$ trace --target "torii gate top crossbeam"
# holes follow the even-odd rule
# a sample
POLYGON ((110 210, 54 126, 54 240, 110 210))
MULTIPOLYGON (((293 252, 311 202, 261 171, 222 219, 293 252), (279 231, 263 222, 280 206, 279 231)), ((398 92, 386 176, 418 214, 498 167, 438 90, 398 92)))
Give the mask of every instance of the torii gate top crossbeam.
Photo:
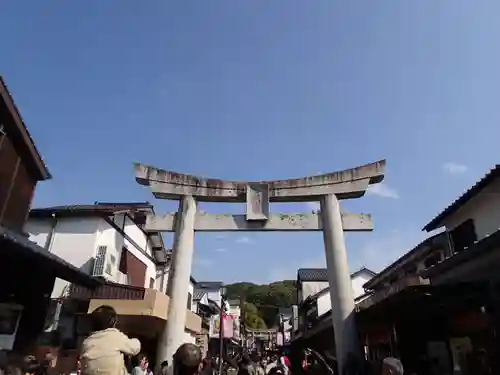
POLYGON ((243 181, 234 181, 199 177, 160 169, 137 163, 135 164, 136 180, 140 185, 149 185, 155 198, 177 200, 186 195, 193 195, 198 201, 213 202, 246 202, 249 188, 258 190, 262 189, 268 191, 269 202, 302 202, 318 200, 322 195, 335 194, 340 199, 357 198, 363 196, 370 184, 381 182, 384 178, 385 160, 381 160, 373 163, 341 171, 295 179, 268 181, 247 182, 243 181))

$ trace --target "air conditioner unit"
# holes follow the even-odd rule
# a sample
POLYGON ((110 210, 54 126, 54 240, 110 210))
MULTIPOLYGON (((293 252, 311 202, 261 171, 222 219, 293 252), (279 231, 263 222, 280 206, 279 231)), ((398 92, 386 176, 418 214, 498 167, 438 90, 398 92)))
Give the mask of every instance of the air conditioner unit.
POLYGON ((102 245, 98 247, 93 269, 92 276, 96 276, 103 277, 107 279, 115 277, 116 271, 116 264, 117 262, 116 255, 111 253, 111 251, 108 251, 107 246, 102 245))

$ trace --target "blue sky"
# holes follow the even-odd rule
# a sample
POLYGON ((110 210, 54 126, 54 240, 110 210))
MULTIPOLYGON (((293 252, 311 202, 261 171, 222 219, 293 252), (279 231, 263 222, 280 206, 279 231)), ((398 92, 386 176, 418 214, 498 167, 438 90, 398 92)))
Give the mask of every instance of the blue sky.
MULTIPOLYGON (((388 163, 385 184, 361 199, 342 203, 346 210, 374 214, 375 232, 346 235, 351 269, 364 265, 378 270, 422 239, 421 227, 499 160, 500 34, 500 2, 495 0, 345 1, 328 0, 244 1, 225 0, 141 1, 116 0, 60 1, 3 1, 0 24, 3 37, 0 69, 54 178, 38 186, 34 206, 110 201, 153 201, 149 190, 134 183, 133 160, 182 172, 231 179, 277 179, 334 171, 385 158, 388 163)), ((265 282, 282 278, 294 278, 298 267, 323 266, 324 252, 320 233, 302 234, 263 233, 247 235, 197 234, 193 275, 198 279, 265 282)), ((243 205, 201 205, 205 211, 243 212, 243 205)), ((175 208, 171 202, 154 201, 160 214, 175 208)), ((278 208, 289 211, 311 210, 306 204, 278 208)))

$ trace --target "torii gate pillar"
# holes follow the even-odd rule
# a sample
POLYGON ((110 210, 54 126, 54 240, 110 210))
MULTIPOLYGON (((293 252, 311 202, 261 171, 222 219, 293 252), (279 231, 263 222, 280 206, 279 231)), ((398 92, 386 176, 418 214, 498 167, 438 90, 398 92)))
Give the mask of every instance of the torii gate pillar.
POLYGON ((183 197, 179 203, 178 216, 180 219, 176 223, 172 256, 172 261, 168 277, 167 294, 170 298, 167 320, 164 330, 160 334, 157 347, 157 364, 166 359, 170 361, 177 349, 183 342, 185 330, 186 318, 186 310, 194 249, 194 234, 197 205, 193 196, 188 195, 183 197))
POLYGON ((339 201, 335 195, 325 195, 320 201, 320 205, 323 228, 323 233, 326 261, 328 272, 332 318, 334 330, 336 352, 337 358, 341 358, 340 364, 349 352, 356 353, 358 350, 357 333, 355 325, 355 306, 343 230, 339 201))
POLYGON ((156 198, 180 200, 178 213, 162 216, 148 215, 145 230, 175 232, 172 261, 167 289, 170 296, 170 302, 166 325, 158 343, 157 362, 165 360, 171 361, 174 353, 183 341, 189 281, 193 255, 195 231, 225 232, 230 231, 323 231, 327 267, 328 271, 338 368, 342 371, 346 356, 349 352, 356 353, 358 349, 354 313, 354 302, 343 231, 371 231, 373 227, 370 215, 345 213, 340 210, 339 200, 362 197, 369 185, 381 182, 384 176, 385 160, 358 167, 322 175, 288 180, 249 182, 242 182, 203 178, 159 169, 136 163, 136 179, 139 184, 149 186, 156 198), (196 211, 196 201, 246 203, 246 215, 209 214, 196 211), (306 202, 320 201, 321 212, 293 214, 270 214, 269 204, 273 202, 306 202))

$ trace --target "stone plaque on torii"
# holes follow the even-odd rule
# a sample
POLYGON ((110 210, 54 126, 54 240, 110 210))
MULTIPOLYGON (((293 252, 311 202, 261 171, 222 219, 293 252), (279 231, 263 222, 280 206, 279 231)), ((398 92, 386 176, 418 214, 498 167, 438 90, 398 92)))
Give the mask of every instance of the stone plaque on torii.
POLYGON ((347 353, 357 351, 357 337, 354 318, 354 302, 343 231, 372 231, 373 227, 371 215, 345 213, 340 210, 339 200, 362 197, 370 184, 380 183, 384 178, 385 160, 342 171, 296 179, 254 182, 232 181, 199 177, 163 170, 140 164, 135 164, 136 180, 139 184, 149 186, 154 196, 159 199, 179 200, 179 212, 160 216, 151 215, 147 217, 145 231, 174 232, 173 255, 167 288, 170 302, 166 326, 159 339, 157 361, 170 360, 176 349, 183 341, 188 293, 194 247, 194 232, 257 231, 323 231, 326 261, 328 271, 336 352, 340 369, 347 353), (269 205, 274 202, 320 202, 320 212, 290 214, 270 214, 269 205), (241 215, 204 213, 197 210, 197 201, 208 202, 231 202, 246 203, 246 213, 241 215))

